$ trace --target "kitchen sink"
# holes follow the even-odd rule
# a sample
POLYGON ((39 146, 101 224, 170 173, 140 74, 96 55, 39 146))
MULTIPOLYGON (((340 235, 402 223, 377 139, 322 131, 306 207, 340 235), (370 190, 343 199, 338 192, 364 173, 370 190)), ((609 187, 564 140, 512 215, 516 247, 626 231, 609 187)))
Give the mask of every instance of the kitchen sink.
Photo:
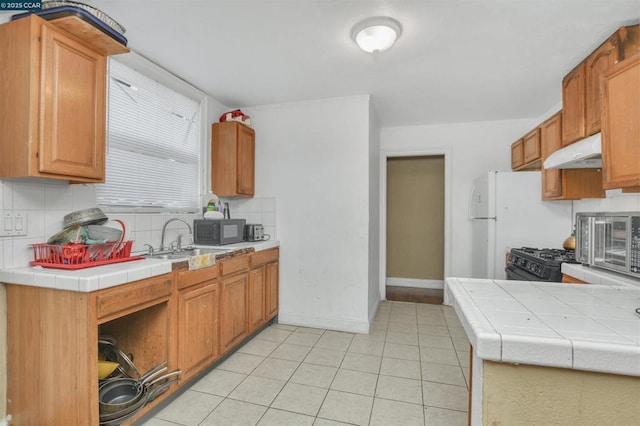
POLYGON ((147 258, 168 260, 187 259, 193 256, 201 255, 206 254, 220 254, 225 253, 231 251, 231 249, 223 248, 187 248, 183 249, 169 252, 163 252, 155 253, 151 255, 146 255, 147 258))

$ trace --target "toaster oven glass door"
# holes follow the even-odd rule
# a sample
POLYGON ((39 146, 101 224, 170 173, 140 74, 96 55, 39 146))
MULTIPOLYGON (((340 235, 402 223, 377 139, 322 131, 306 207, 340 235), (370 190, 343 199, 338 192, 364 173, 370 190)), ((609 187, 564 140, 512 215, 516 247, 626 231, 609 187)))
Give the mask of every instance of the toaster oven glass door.
POLYGON ((582 263, 589 264, 592 262, 593 256, 592 234, 593 230, 593 224, 595 217, 590 215, 578 214, 576 222, 576 249, 575 253, 577 261, 582 263))
POLYGON ((628 231, 629 217, 612 217, 602 217, 595 220, 594 225, 595 246, 594 251, 594 265, 624 272, 628 270, 629 250, 629 235, 628 231))

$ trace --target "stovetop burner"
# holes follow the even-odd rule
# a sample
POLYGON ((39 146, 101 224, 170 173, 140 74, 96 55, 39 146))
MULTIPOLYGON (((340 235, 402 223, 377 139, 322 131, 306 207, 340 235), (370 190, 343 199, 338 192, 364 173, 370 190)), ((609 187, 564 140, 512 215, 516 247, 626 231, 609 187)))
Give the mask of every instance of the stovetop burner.
POLYGON ((533 281, 543 281, 560 282, 562 277, 561 266, 562 262, 576 263, 575 258, 575 254, 573 250, 554 249, 546 248, 541 249, 528 247, 511 249, 509 260, 509 264, 506 269, 509 279, 513 279, 533 281))

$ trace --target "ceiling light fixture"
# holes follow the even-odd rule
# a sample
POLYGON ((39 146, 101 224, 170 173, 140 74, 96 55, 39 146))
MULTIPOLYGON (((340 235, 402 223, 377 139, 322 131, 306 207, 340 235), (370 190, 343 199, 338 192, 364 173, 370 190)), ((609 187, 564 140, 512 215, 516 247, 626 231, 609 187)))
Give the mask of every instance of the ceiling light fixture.
POLYGON ((353 28, 352 33, 352 38, 363 51, 370 53, 376 53, 384 51, 390 48, 400 36, 403 31, 399 22, 389 17, 371 17, 357 23, 353 28))

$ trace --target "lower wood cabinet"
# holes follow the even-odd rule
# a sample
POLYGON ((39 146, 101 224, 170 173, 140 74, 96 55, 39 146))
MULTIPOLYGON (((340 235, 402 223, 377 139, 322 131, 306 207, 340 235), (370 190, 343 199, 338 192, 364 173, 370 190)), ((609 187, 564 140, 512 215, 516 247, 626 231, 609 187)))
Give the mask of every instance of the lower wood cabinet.
POLYGON ((179 324, 178 353, 178 363, 183 373, 182 378, 184 380, 199 372, 207 363, 218 356, 219 352, 218 330, 219 306, 219 282, 209 281, 203 285, 181 292, 178 299, 179 324))
MULTIPOLYGON (((144 372, 165 359, 170 370, 177 366, 170 347, 173 340, 172 326, 173 298, 170 289, 172 274, 166 274, 106 289, 88 293, 18 285, 7 285, 7 413, 12 416, 11 425, 97 425, 99 421, 98 392, 98 336, 111 335, 123 351, 134 355, 134 363, 144 372)), ((151 403, 144 413, 167 397, 168 392, 151 403)))
POLYGON ((248 333, 247 308, 248 274, 244 272, 221 281, 221 312, 220 321, 221 353, 227 352, 246 337, 248 333))
POLYGON ((572 276, 566 274, 562 274, 562 283, 579 284, 587 284, 585 281, 578 279, 572 276))
POLYGON ((268 321, 277 315, 279 307, 279 261, 275 261, 265 265, 265 286, 266 284, 265 293, 265 319, 268 321))
POLYGON ((279 248, 254 253, 250 258, 251 266, 249 285, 250 286, 248 303, 249 309, 249 332, 253 332, 275 316, 278 310, 278 292, 279 248))
POLYGON ((259 328, 265 321, 266 316, 265 311, 266 306, 265 301, 266 288, 265 283, 266 274, 264 265, 263 265, 251 270, 249 276, 249 331, 251 332, 259 328))
POLYGON ((249 334, 278 314, 278 248, 224 259, 212 267, 191 271, 174 266, 173 273, 158 276, 88 293, 19 285, 6 285, 7 304, 7 413, 12 416, 11 425, 97 425, 99 421, 98 392, 98 336, 111 335, 124 352, 133 354, 135 364, 142 373, 163 361, 167 361, 169 370, 181 369, 183 379, 147 406, 130 421, 135 421, 159 404, 179 387, 187 383, 247 338, 249 334))

